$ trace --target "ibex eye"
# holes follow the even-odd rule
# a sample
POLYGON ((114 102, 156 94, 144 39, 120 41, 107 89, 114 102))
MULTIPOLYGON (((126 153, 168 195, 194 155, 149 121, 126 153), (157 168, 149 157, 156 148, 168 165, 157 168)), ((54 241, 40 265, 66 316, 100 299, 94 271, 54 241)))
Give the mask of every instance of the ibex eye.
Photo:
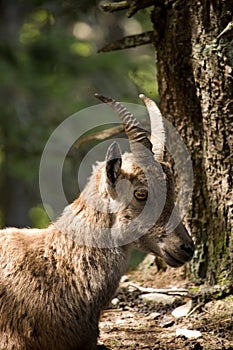
POLYGON ((142 201, 146 200, 148 195, 148 194, 147 190, 142 189, 140 190, 135 190, 134 195, 137 200, 142 201))

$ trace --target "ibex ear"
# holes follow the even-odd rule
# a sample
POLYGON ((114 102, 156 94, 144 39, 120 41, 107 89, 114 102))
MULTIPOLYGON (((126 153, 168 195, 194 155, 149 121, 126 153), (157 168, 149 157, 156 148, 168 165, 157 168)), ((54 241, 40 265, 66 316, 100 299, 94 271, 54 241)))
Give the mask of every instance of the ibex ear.
POLYGON ((113 142, 109 147, 107 151, 105 161, 106 159, 106 171, 107 177, 111 183, 113 185, 114 185, 118 176, 119 176, 122 162, 121 151, 119 146, 117 142, 113 142))

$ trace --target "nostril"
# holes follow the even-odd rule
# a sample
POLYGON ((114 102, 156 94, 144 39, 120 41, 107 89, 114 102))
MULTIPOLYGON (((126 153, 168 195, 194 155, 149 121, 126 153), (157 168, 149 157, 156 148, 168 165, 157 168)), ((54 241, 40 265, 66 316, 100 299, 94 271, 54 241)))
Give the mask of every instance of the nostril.
POLYGON ((185 246, 183 243, 180 247, 182 250, 186 252, 189 256, 193 256, 194 252, 194 247, 192 246, 185 246))

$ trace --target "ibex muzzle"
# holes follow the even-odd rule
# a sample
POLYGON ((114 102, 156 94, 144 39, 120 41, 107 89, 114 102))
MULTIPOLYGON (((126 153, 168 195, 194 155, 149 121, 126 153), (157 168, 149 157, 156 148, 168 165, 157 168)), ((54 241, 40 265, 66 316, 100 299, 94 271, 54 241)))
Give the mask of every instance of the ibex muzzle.
POLYGON ((194 245, 193 241, 184 225, 180 222, 173 232, 168 233, 163 239, 159 246, 161 252, 161 256, 165 261, 169 265, 173 267, 179 267, 192 259, 194 252, 194 245))

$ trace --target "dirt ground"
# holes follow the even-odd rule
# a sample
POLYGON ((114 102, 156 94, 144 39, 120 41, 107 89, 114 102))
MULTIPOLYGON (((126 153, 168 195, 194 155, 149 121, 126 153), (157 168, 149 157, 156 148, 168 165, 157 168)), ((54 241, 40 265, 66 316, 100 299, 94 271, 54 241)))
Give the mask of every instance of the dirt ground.
POLYGON ((220 299, 215 299, 208 297, 201 300, 192 296, 204 288, 195 286, 187 279, 184 279, 184 268, 172 269, 168 268, 166 271, 158 271, 157 266, 146 266, 142 264, 140 268, 129 273, 124 278, 114 300, 114 304, 108 309, 103 312, 100 323, 100 333, 99 344, 105 344, 98 349, 109 349, 113 350, 126 349, 146 349, 151 350, 180 349, 233 350, 233 295, 227 295, 224 299, 220 293, 220 299), (172 304, 166 305, 154 302, 147 303, 143 302, 140 296, 142 292, 132 287, 132 282, 142 287, 165 288, 169 289, 176 288, 185 288, 192 292, 191 296, 178 296, 172 304), (179 306, 192 301, 192 307, 188 314, 177 319, 172 315, 172 311, 179 306), (179 329, 185 330, 199 331, 198 338, 178 335, 179 329))

